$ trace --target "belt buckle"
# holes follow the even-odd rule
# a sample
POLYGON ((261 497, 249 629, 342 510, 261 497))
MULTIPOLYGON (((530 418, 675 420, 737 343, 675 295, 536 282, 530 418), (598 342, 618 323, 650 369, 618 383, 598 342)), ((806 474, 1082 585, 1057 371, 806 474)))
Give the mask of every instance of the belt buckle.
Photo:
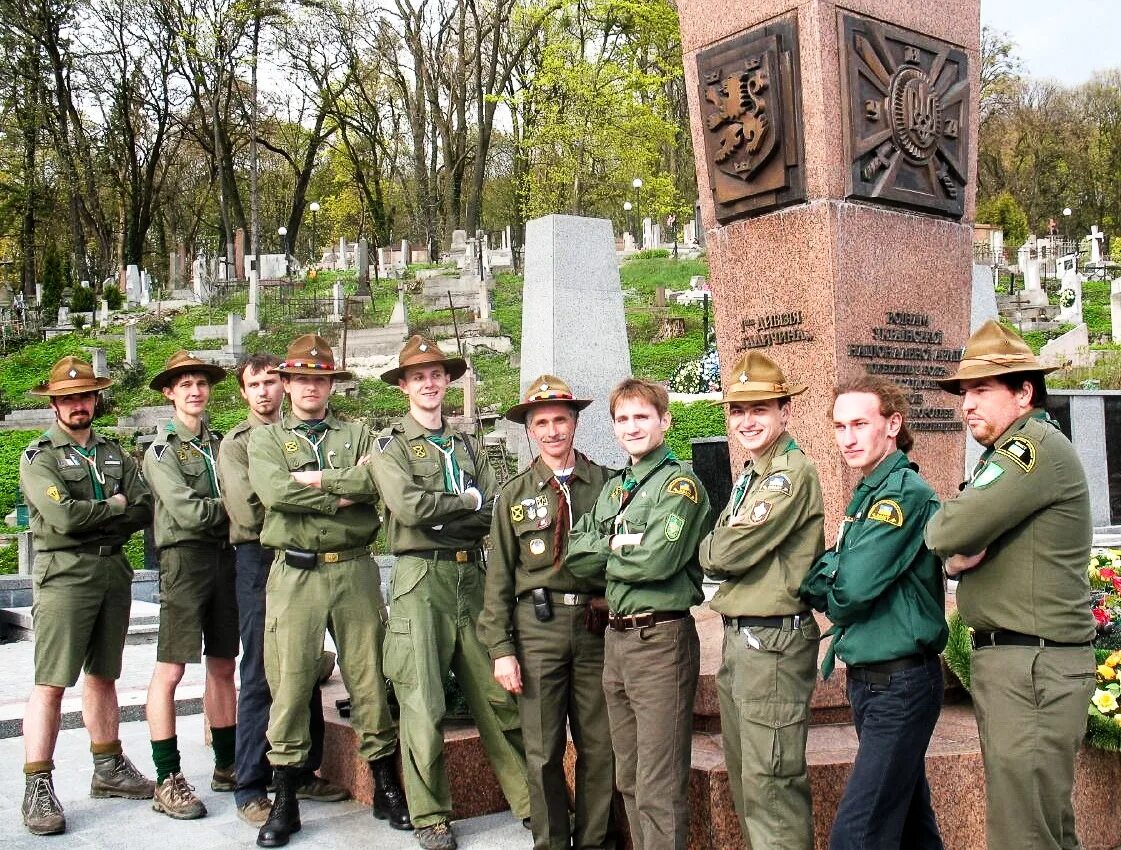
POLYGON ((580 604, 579 599, 580 599, 580 595, 576 593, 565 593, 562 597, 564 606, 576 606, 580 604))
POLYGON ((469 562, 469 552, 465 550, 457 550, 455 553, 455 561, 461 564, 469 562))
POLYGON ((322 554, 322 558, 323 562, 331 564, 339 562, 339 552, 327 552, 322 554))
POLYGON ((632 628, 648 628, 656 625, 655 614, 652 612, 645 612, 640 614, 635 615, 631 618, 633 624, 632 628))
POLYGON ((802 616, 798 614, 791 616, 792 630, 797 630, 800 628, 802 621, 802 616))

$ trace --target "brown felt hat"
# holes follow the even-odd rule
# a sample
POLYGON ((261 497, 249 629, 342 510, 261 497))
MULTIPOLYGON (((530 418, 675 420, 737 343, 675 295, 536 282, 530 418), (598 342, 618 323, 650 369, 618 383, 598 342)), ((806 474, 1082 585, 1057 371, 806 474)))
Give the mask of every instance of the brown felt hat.
POLYGON ((988 320, 969 338, 956 372, 947 378, 935 378, 936 382, 946 391, 957 394, 961 393, 960 381, 1024 372, 1039 372, 1044 374, 1057 370, 1058 366, 1047 366, 1040 362, 1022 338, 1013 331, 994 320, 988 320))
POLYGON ((739 359, 731 371, 730 381, 721 400, 713 403, 717 405, 756 401, 795 396, 805 391, 807 387, 803 385, 795 385, 788 382, 780 367, 769 358, 760 352, 752 350, 739 359))
POLYGON ((548 374, 543 374, 532 381, 526 390, 522 401, 508 409, 504 415, 506 419, 523 425, 533 407, 545 404, 563 403, 572 406, 577 412, 592 404, 592 400, 576 398, 569 384, 559 377, 548 374))
POLYGON ((221 367, 194 357, 188 351, 180 350, 169 358, 164 369, 152 378, 149 385, 151 389, 159 391, 170 385, 181 375, 191 373, 199 373, 204 374, 212 385, 224 379, 227 375, 226 370, 221 367))
POLYGON ((399 364, 396 368, 389 370, 381 375, 381 381, 397 387, 399 379, 403 378, 407 367, 434 364, 442 364, 450 376, 451 381, 463 376, 467 369, 466 361, 461 357, 447 357, 433 340, 417 334, 412 336, 407 340, 398 356, 399 364))
POLYGON ((284 375, 303 375, 324 376, 349 380, 353 377, 349 371, 336 368, 332 349, 330 345, 323 337, 313 334, 305 334, 292 341, 287 350, 284 360, 269 372, 284 375))
POLYGON ((29 395, 53 397, 100 391, 112 385, 113 381, 107 378, 96 378, 91 365, 74 356, 65 356, 56 362, 50 372, 48 381, 29 391, 29 395))

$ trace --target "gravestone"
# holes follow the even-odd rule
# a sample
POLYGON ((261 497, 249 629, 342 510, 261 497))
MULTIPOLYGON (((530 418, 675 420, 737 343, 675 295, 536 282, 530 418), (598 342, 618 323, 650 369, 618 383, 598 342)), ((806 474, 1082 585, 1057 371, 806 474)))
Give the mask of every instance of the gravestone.
POLYGON ((623 232, 623 253, 632 253, 636 250, 636 246, 634 236, 629 232, 623 232))
POLYGON ((405 291, 402 283, 398 283, 398 297, 392 312, 388 325, 391 327, 407 327, 407 315, 406 306, 404 298, 405 291))
MULTIPOLYGON (((546 372, 568 380, 578 396, 595 400, 581 415, 575 446, 597 462, 620 467, 626 459, 613 434, 606 401, 612 388, 631 372, 622 293, 611 225, 608 220, 564 215, 552 215, 527 222, 520 383, 522 393, 532 379, 546 372)), ((519 446, 522 462, 528 462, 528 445, 519 446)))
POLYGON ((360 297, 370 297, 371 293, 369 285, 369 266, 370 268, 368 240, 363 237, 359 239, 356 254, 357 276, 357 289, 356 294, 360 297))
POLYGON ((227 314, 227 330, 225 351, 236 356, 244 353, 242 321, 240 314, 231 312, 227 314))
POLYGON ((1093 225, 1088 236, 1090 252, 1090 258, 1089 262, 1096 265, 1102 261, 1102 248, 1104 240, 1104 233, 1100 231, 1097 225, 1093 225))
POLYGON ((109 373, 106 348, 98 347, 92 347, 88 349, 91 354, 92 366, 95 377, 100 378, 108 377, 109 373))
POLYGON ((179 264, 179 259, 178 252, 169 252, 168 275, 169 284, 172 290, 179 288, 181 275, 181 268, 179 264))
POLYGON ((1044 344, 1040 351, 1040 360, 1051 365, 1068 366, 1076 368, 1091 367, 1097 359, 1097 353, 1090 350, 1087 325, 1082 323, 1066 333, 1044 344))
POLYGON ((125 291, 127 302, 130 306, 137 306, 140 302, 141 286, 140 273, 137 265, 128 265, 125 274, 125 291))
POLYGON ((1035 237, 1030 235, 1028 241, 1018 250, 1018 264, 1024 279, 1023 290, 1020 294, 1020 299, 1028 305, 1033 306, 1046 306, 1048 302, 1047 294, 1042 286, 1041 279, 1040 263, 1035 237))
POLYGON ((1077 325, 1083 322, 1083 310, 1082 291, 1083 277, 1073 268, 1068 268, 1062 275, 1059 297, 1060 309, 1057 321, 1077 325))
POLYGON ((348 268, 348 258, 349 248, 348 243, 345 237, 340 237, 335 267, 338 270, 344 270, 348 268))
POLYGON ((109 305, 107 299, 101 299, 99 303, 98 312, 98 322, 101 327, 107 327, 109 323, 110 311, 109 305))
POLYGON ((332 294, 332 313, 329 317, 329 322, 340 322, 345 312, 345 296, 343 284, 340 282, 333 283, 332 294))
MULTIPOLYGON (((1115 286, 1110 296, 1111 314, 1111 338, 1114 343, 1121 343, 1121 291, 1115 286)), ((1115 280, 1114 284, 1118 283, 1115 280)))
POLYGON ((151 301, 151 296, 152 284, 150 275, 146 270, 141 272, 140 279, 139 302, 140 306, 147 306, 151 301))
POLYGON ((400 249, 400 255, 399 264, 404 268, 411 264, 412 260, 410 243, 407 239, 401 240, 400 249))
POLYGON ((136 324, 130 321, 124 328, 125 349, 124 362, 129 365, 135 365, 139 363, 137 341, 137 328, 136 324))
POLYGON ((209 292, 209 288, 206 267, 206 261, 201 251, 196 257, 192 265, 192 287, 195 297, 198 302, 202 303, 208 300, 209 292))

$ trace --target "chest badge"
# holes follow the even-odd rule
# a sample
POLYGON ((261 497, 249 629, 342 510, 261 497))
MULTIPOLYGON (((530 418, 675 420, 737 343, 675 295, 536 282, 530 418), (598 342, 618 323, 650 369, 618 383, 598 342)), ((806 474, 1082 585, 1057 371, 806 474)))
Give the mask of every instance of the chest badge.
POLYGON ((544 553, 546 549, 546 545, 543 539, 539 538, 533 538, 530 542, 529 547, 532 554, 536 555, 540 555, 544 553))
POLYGON ((524 521, 525 515, 524 507, 520 504, 511 505, 510 512, 512 522, 517 523, 524 521))
POLYGON ((762 489, 769 492, 782 493, 786 495, 790 495, 792 491, 792 487, 789 477, 782 473, 774 473, 765 479, 762 485, 762 489))
POLYGON ((768 519, 772 509, 772 503, 765 501, 756 501, 750 510, 748 517, 749 524, 758 525, 763 523, 768 519))
POLYGON ((422 444, 415 444, 410 447, 414 457, 418 459, 424 459, 428 457, 426 447, 422 444))
POLYGON ((297 442, 293 440, 285 442, 284 447, 286 453, 293 454, 297 453, 299 447, 297 442))
POLYGON ((177 450, 177 456, 181 462, 186 462, 188 459, 187 451, 181 448, 177 450))

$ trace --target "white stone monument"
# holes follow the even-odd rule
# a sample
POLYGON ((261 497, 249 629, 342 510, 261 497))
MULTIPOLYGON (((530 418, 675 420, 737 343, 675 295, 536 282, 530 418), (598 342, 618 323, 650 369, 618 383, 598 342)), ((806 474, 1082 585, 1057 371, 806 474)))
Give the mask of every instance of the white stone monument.
POLYGON ((126 295, 127 303, 131 306, 137 306, 140 302, 141 288, 141 281, 139 269, 136 265, 128 265, 126 269, 126 295))
POLYGON ((1045 306, 1049 303, 1046 292, 1043 288, 1041 283, 1040 262, 1037 255, 1036 238, 1030 235, 1018 252, 1018 263, 1020 270, 1024 277, 1024 290, 1019 294, 1020 300, 1031 306, 1045 306))
POLYGON ((130 365, 136 365, 139 361, 137 339, 137 327, 135 323, 130 321, 124 328, 125 349, 124 362, 130 365))
POLYGON ((1102 261, 1102 250, 1105 233, 1100 231, 1097 225, 1093 225, 1088 238, 1090 241, 1090 263, 1097 264, 1102 261))
POLYGON ((1067 268, 1062 275, 1059 297, 1060 311, 1058 315, 1058 321, 1077 325, 1083 322, 1082 290, 1083 278, 1074 268, 1067 268))

